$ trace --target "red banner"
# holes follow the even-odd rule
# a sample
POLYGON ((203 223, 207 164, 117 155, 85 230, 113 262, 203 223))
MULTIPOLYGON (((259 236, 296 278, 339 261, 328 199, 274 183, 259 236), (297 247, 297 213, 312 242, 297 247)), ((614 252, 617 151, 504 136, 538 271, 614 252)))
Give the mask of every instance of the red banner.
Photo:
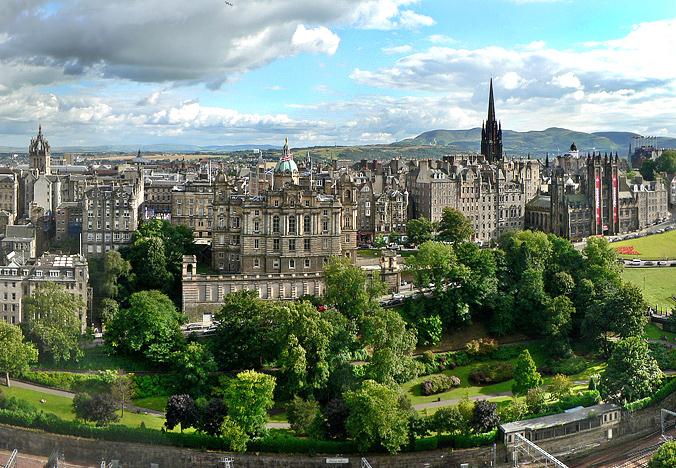
POLYGON ((601 193, 600 195, 601 189, 601 183, 599 174, 597 173, 595 177, 595 198, 596 226, 601 225, 601 208, 600 203, 601 193))
POLYGON ((613 172, 612 179, 612 194, 613 210, 614 224, 617 225, 619 224, 618 219, 619 218, 618 213, 618 187, 617 174, 613 172))

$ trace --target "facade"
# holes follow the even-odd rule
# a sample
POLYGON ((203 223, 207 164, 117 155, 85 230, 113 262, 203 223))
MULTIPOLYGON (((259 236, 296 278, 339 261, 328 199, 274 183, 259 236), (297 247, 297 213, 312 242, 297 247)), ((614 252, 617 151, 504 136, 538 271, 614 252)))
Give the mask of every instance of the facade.
POLYGON ((195 238, 205 240, 211 241, 213 216, 212 205, 214 193, 212 184, 207 180, 188 181, 184 185, 174 186, 171 193, 171 220, 172 224, 187 226, 193 229, 195 238))
POLYGON ((19 195, 18 191, 19 185, 17 175, 13 172, 7 170, 7 172, 0 172, 0 209, 8 214, 8 224, 14 224, 15 221, 18 214, 18 201, 19 195))
POLYGON ((55 239, 57 243, 62 243, 70 241, 76 241, 79 243, 82 232, 82 222, 83 218, 82 211, 82 204, 78 202, 62 202, 56 210, 55 221, 56 226, 55 231, 55 239))
POLYGON ((631 181, 626 181, 626 175, 619 170, 619 159, 617 155, 594 153, 581 157, 573 143, 570 151, 564 155, 557 157, 550 171, 551 175, 545 186, 547 194, 541 193, 527 204, 526 227, 550 232, 574 240, 579 240, 589 236, 602 235, 615 235, 641 229, 669 216, 668 205, 668 191, 663 179, 649 182, 643 181, 640 176, 631 181))
POLYGON ((88 285, 89 278, 87 260, 83 257, 78 255, 62 255, 46 254, 25 264, 13 258, 4 266, 0 266, 0 316, 5 322, 17 324, 25 321, 23 299, 33 294, 35 290, 48 282, 52 282, 63 285, 70 292, 81 297, 85 306, 81 309, 73 312, 77 314, 81 321, 83 332, 88 322, 89 316, 91 295, 88 285))
POLYGON ((0 249, 3 255, 7 255, 12 252, 19 255, 25 259, 36 258, 38 251, 37 243, 38 244, 36 228, 31 224, 26 224, 22 225, 8 225, 5 229, 4 235, 0 239, 0 249))
POLYGON ((101 255, 110 250, 117 250, 121 247, 131 242, 133 232, 137 229, 139 221, 139 208, 143 202, 144 192, 143 177, 139 174, 137 178, 130 183, 114 182, 109 185, 93 187, 86 191, 82 203, 82 250, 85 255, 101 255))

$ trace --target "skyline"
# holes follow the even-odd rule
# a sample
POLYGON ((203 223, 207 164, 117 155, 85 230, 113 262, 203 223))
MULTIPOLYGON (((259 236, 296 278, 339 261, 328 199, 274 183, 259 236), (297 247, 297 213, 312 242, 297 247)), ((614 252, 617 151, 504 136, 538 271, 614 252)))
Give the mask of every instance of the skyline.
POLYGON ((187 5, 177 0, 114 0, 102 6, 98 2, 26 0, 0 6, 0 146, 26 146, 41 122, 53 146, 168 143, 201 145, 278 144, 288 135, 294 146, 389 143, 435 129, 464 129, 480 127, 485 118, 489 79, 493 76, 497 116, 506 130, 541 130, 553 126, 588 132, 614 130, 662 136, 676 136, 676 65, 663 60, 676 45, 676 5, 666 1, 632 2, 597 2, 518 0, 493 0, 473 3, 405 0, 361 1, 270 1, 230 2, 199 0, 187 5))

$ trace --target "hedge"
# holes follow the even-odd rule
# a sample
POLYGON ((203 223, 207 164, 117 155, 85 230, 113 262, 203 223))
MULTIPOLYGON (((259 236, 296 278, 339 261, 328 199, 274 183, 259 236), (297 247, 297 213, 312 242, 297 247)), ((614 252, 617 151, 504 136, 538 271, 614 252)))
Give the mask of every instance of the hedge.
POLYGON ((661 401, 674 392, 676 392, 676 377, 672 377, 661 386, 652 396, 635 401, 624 405, 624 409, 631 412, 639 410, 661 401))

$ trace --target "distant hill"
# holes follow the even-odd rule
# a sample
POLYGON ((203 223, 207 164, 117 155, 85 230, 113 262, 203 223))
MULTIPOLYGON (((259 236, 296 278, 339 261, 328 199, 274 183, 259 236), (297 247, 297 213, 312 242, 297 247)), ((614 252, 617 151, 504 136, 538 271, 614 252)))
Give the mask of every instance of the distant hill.
MULTIPOLYGON (((52 151, 56 153, 66 152, 67 153, 132 153, 138 151, 153 153, 223 153, 259 149, 263 150, 280 149, 280 146, 268 145, 255 145, 251 144, 235 145, 209 145, 205 146, 167 143, 168 144, 126 145, 73 146, 53 147, 52 151)), ((27 147, 23 148, 0 146, 0 153, 23 153, 27 152, 27 147)))

